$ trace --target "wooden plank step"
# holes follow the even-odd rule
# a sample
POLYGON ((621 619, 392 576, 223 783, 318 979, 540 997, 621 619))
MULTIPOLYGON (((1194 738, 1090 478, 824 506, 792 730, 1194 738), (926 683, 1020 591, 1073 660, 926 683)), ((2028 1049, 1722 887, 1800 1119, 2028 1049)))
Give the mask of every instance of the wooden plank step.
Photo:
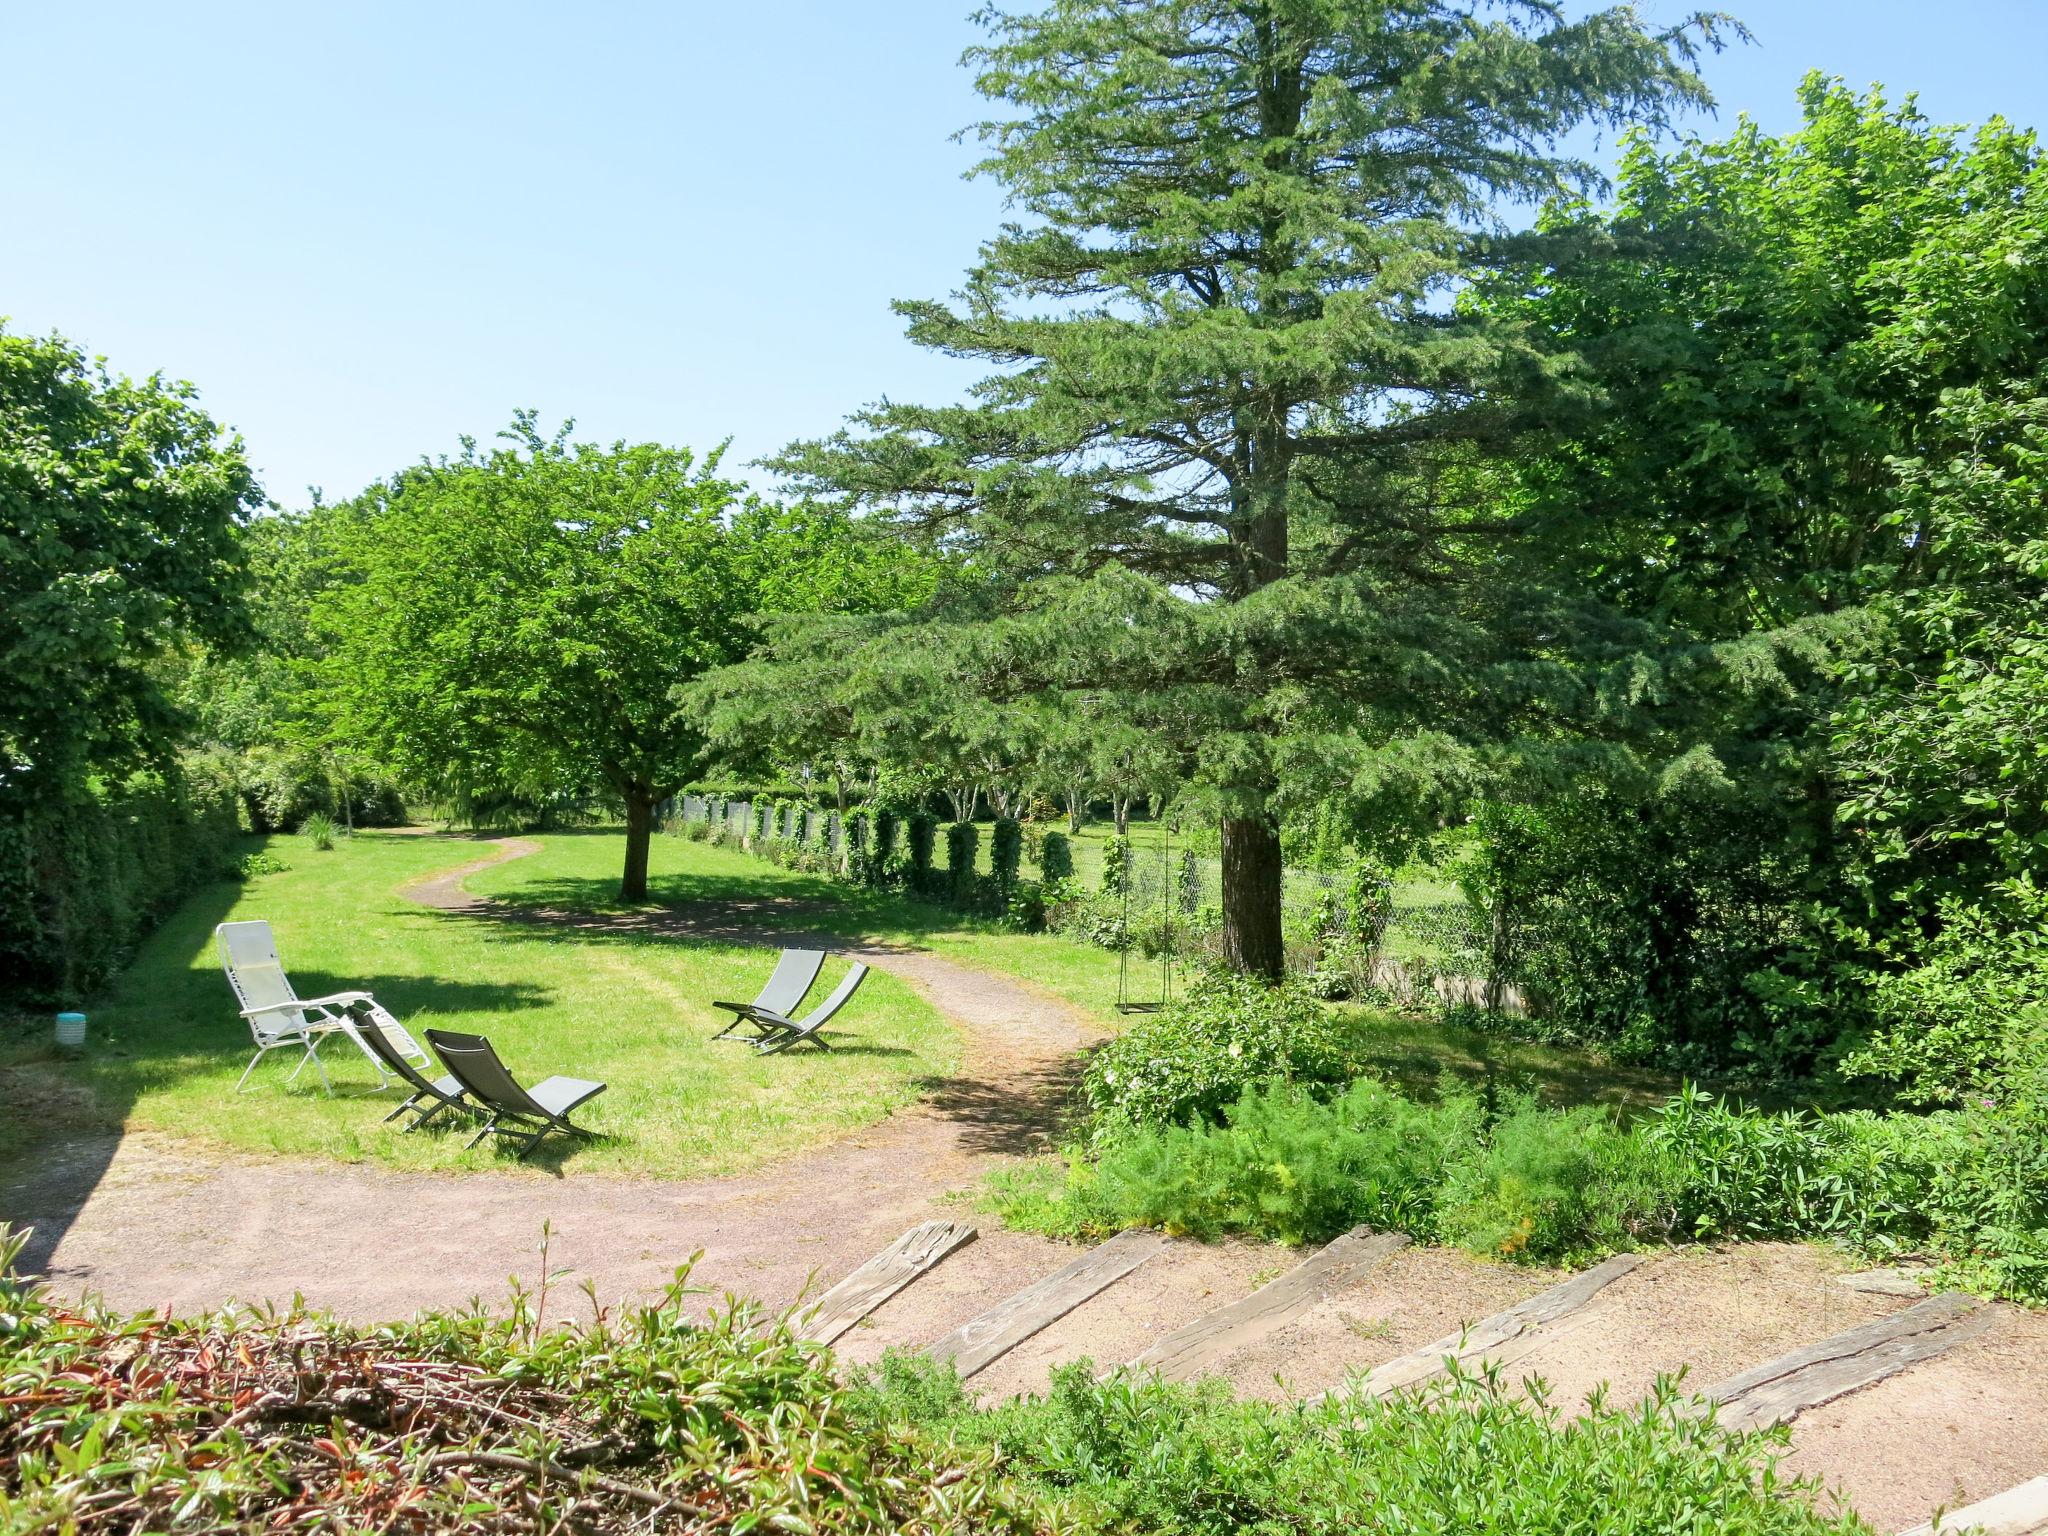
POLYGON ((1915 1527, 1901 1536, 1959 1536, 1966 1531, 1981 1532, 1981 1536, 2048 1536, 2048 1476, 2042 1476, 1961 1509, 1948 1512, 1932 1522, 1915 1527))
POLYGON ((969 1321, 930 1347, 927 1353, 938 1362, 951 1362, 962 1379, 970 1378, 1004 1354, 1156 1256, 1168 1246, 1171 1240, 1156 1231, 1130 1230, 1115 1235, 1057 1271, 1023 1289, 969 1321))
POLYGON ((1939 1355, 1992 1326, 1996 1313, 1965 1294, 1949 1292, 1792 1352, 1719 1383, 1703 1395, 1720 1406, 1719 1422, 1733 1429, 1759 1429, 1794 1419, 1798 1414, 1896 1374, 1913 1364, 1939 1355))
POLYGON ((1362 1225, 1332 1241, 1293 1270, 1238 1301, 1212 1311, 1159 1340, 1129 1363, 1132 1369, 1151 1369, 1167 1379, 1188 1379, 1297 1318, 1325 1297, 1362 1280, 1368 1271, 1407 1244, 1408 1238, 1402 1233, 1375 1233, 1362 1225))
POLYGON ((910 1229, 822 1295, 799 1325, 802 1336, 829 1344, 926 1271, 977 1236, 976 1228, 964 1222, 933 1220, 910 1229))
POLYGON ((1376 1399, 1424 1381, 1442 1372, 1450 1361, 1467 1362, 1482 1358, 1511 1363, 1560 1335, 1553 1325, 1589 1302, 1610 1283, 1645 1263, 1643 1254, 1618 1254, 1586 1271, 1452 1335, 1375 1366, 1358 1381, 1357 1392, 1376 1399))

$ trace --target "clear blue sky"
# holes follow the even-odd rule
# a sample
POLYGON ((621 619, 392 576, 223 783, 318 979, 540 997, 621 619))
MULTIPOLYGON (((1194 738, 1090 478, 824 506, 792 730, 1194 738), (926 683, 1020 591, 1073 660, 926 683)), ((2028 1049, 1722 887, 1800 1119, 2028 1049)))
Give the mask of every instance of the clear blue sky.
MULTIPOLYGON (((734 467, 799 436, 822 434, 867 400, 950 397, 971 374, 904 342, 889 299, 946 294, 1002 211, 993 187, 959 179, 973 155, 949 136, 979 114, 959 52, 972 41, 971 0, 786 0, 780 5, 451 3, 0 3, 0 312, 17 332, 59 330, 133 375, 158 370, 197 382, 210 411, 243 432, 269 494, 290 507, 315 483, 337 497, 468 432, 487 439, 520 405, 578 419, 579 435, 708 445, 730 435, 734 467)), ((1937 120, 2048 126, 2048 0, 1725 0, 1758 40, 1708 63, 1723 126, 1745 111, 1773 130, 1795 124, 1794 83, 1810 67, 1918 95, 1937 120)), ((1648 0, 1646 14, 1667 20, 1692 6, 1648 0)))

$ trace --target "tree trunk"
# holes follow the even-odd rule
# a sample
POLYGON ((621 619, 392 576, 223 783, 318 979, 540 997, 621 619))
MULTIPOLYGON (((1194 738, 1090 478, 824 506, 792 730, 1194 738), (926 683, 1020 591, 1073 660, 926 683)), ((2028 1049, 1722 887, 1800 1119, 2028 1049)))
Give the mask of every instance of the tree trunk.
POLYGON ((619 898, 622 902, 641 903, 647 899, 648 866, 656 798, 650 787, 635 784, 624 791, 626 814, 626 853, 619 898))
POLYGON ((1085 791, 1076 787, 1070 787, 1065 790, 1065 802, 1070 836, 1079 836, 1084 829, 1084 822, 1086 803, 1085 791))
POLYGON ((1285 968, 1281 916, 1282 854, 1278 831, 1263 818, 1226 816, 1221 823, 1221 870, 1224 959, 1233 969, 1277 982, 1285 968))
POLYGON ((844 764, 837 764, 834 770, 835 803, 837 811, 843 821, 848 809, 848 787, 844 764))
POLYGON ((1128 837, 1132 796, 1120 793, 1113 796, 1112 803, 1114 822, 1117 836, 1128 837))

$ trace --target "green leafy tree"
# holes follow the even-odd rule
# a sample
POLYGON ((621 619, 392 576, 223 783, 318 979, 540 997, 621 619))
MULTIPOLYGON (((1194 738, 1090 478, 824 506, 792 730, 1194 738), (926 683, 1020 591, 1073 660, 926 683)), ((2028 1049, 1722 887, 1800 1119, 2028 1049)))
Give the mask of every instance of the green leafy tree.
POLYGON ((1546 0, 1469 5, 1442 0, 1056 0, 1038 14, 983 13, 993 40, 974 53, 980 90, 1011 113, 981 127, 990 174, 1028 218, 991 239, 956 304, 902 303, 915 342, 996 367, 967 405, 938 408, 885 404, 856 417, 855 431, 786 452, 777 465, 807 490, 883 510, 910 535, 944 541, 1017 590, 1034 622, 980 661, 992 693, 1048 686, 1173 695, 1185 750, 1221 821, 1226 955, 1241 970, 1277 977, 1282 964, 1277 744, 1307 719, 1450 709, 1468 697, 1469 547, 1493 527, 1439 463, 1449 448, 1498 436, 1508 400, 1548 363, 1521 328, 1453 303, 1458 286, 1490 257, 1497 205, 1595 183, 1595 172, 1555 149, 1559 135, 1584 123, 1650 122, 1707 97, 1689 62, 1711 19, 1652 34, 1626 6, 1568 21, 1546 0))
POLYGON ((741 487, 717 475, 718 458, 653 444, 601 446, 540 435, 530 414, 520 414, 502 447, 407 471, 349 505, 346 538, 353 579, 330 590, 319 611, 331 647, 324 670, 336 714, 411 778, 445 787, 527 783, 559 788, 603 787, 625 807, 627 844, 619 897, 644 900, 653 812, 699 765, 705 741, 696 720, 670 699, 676 682, 738 657, 748 644, 760 552, 724 521, 740 505, 741 487))
POLYGON ((82 788, 90 774, 115 774, 144 762, 165 763, 183 740, 185 719, 164 683, 165 662, 198 643, 240 644, 247 636, 243 600, 247 572, 237 524, 262 500, 240 443, 199 409, 191 385, 116 377, 60 337, 26 338, 0 330, 0 790, 10 796, 64 796, 82 788))
POLYGON ((1782 137, 1743 123, 1728 139, 1662 151, 1640 139, 1627 149, 1614 208, 1559 207, 1546 218, 1548 262, 1510 273, 1486 303, 1572 343, 1592 393, 1527 437, 1503 496, 1528 534, 1513 549, 1603 617, 1581 635, 1581 658, 1608 668, 1599 691, 1633 749, 1585 772, 1565 791, 1536 785, 1548 834, 1526 841, 1540 923, 1557 941, 1560 985, 1578 990, 1583 1026, 1776 1071, 1805 1069, 1862 1020, 1872 979, 1912 959, 1957 912, 2015 879, 2044 878, 2040 681, 2048 335, 2048 173, 2034 136, 1995 120, 1972 132, 1932 125, 1915 109, 1814 76, 1802 85, 1803 127, 1782 137))

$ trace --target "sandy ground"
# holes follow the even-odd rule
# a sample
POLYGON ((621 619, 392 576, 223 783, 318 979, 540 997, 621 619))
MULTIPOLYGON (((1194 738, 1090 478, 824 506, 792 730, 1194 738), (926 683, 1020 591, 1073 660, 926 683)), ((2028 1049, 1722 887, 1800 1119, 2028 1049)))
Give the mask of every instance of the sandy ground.
MULTIPOLYGON (((119 1306, 198 1310, 228 1301, 291 1297, 365 1321, 504 1296, 508 1275, 538 1276, 540 1226, 551 1221, 558 1315, 584 1305, 573 1290, 587 1278, 603 1299, 654 1294, 693 1252, 703 1251, 692 1283, 782 1306, 824 1288, 916 1221, 962 1215, 989 1169, 1044 1148, 1057 1124, 1077 1051, 1098 1033, 1087 1018, 1051 995, 914 950, 854 951, 916 985, 962 1030, 963 1067, 922 1104, 779 1167, 751 1175, 684 1183, 515 1170, 460 1178, 231 1156, 142 1134, 59 1143, 0 1187, 0 1219, 38 1229, 29 1257, 62 1293, 97 1291, 119 1306)), ((1952 1353, 1799 1419, 1785 1471, 1817 1476, 1882 1532, 2048 1472, 2048 1315, 2002 1307, 1996 1328, 1952 1353)), ((1515 1380, 1540 1375, 1559 1410, 1573 1413, 1599 1384, 1628 1402, 1680 1369, 1695 1388, 1910 1303, 1841 1286, 1848 1263, 1818 1246, 1749 1245, 1663 1254, 1613 1284, 1552 1341, 1509 1369, 1515 1380)), ((1221 1367, 1238 1392, 1284 1398, 1339 1387, 1349 1374, 1427 1343, 1557 1282, 1559 1275, 1432 1249, 1407 1249, 1221 1367)), ((998 1361, 971 1383, 984 1400, 1043 1389, 1053 1365, 1085 1357, 1102 1364, 1127 1361, 1164 1334, 1276 1277, 1303 1255, 1257 1243, 1177 1244, 998 1361)), ((867 1362, 890 1346, 919 1347, 1072 1259, 1075 1249, 980 1222, 984 1233, 840 1340, 843 1356, 867 1362)), ((494 909, 462 889, 465 875, 533 847, 505 838, 492 856, 436 876, 408 893, 460 919, 618 923, 779 944, 732 906, 610 918, 494 909)))

